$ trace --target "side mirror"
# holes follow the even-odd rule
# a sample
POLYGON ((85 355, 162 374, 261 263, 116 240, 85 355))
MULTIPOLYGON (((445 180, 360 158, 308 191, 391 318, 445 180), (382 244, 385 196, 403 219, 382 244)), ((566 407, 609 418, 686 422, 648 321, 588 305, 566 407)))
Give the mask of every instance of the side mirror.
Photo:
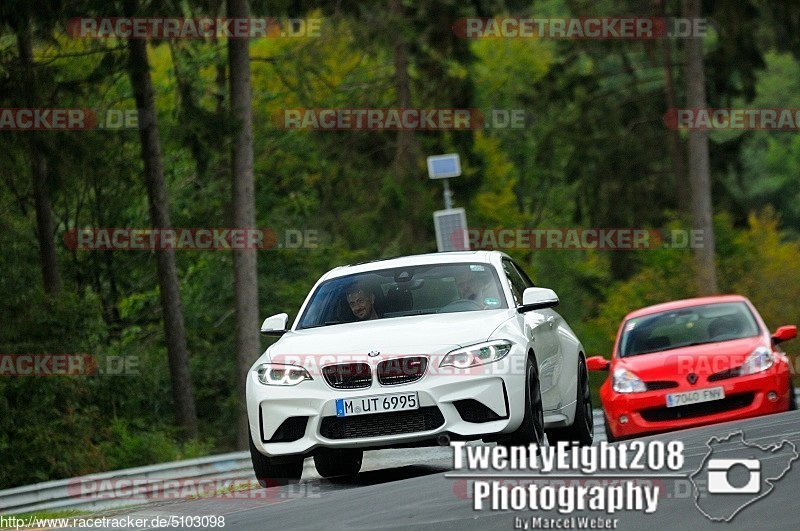
POLYGON ((261 328, 261 332, 263 335, 274 336, 280 336, 287 332, 288 313, 276 314, 265 319, 261 328))
POLYGON ((793 339, 797 337, 797 327, 794 325, 788 325, 786 326, 782 326, 777 329, 772 336, 772 339, 775 345, 793 339))
POLYGON ((558 297, 554 291, 550 289, 537 287, 529 287, 523 293, 523 304, 518 309, 519 313, 523 313, 540 309, 549 308, 557 306, 560 302, 558 297))
POLYGON ((601 356, 593 356, 586 359, 586 366, 589 371, 605 371, 609 370, 611 364, 609 360, 606 359, 601 356))

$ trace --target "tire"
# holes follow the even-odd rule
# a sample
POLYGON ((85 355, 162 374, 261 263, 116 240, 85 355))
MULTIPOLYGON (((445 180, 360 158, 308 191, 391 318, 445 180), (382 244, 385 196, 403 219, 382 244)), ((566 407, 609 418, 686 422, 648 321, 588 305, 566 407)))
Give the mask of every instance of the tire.
POLYGON ((362 465, 363 455, 363 451, 359 449, 320 449, 314 456, 314 461, 317 472, 324 478, 336 481, 348 481, 358 474, 362 465))
POLYGON ((789 402, 788 411, 792 411, 797 410, 797 404, 795 388, 791 376, 789 379, 789 402))
POLYGON ((526 365, 525 404, 525 412, 523 420, 519 428, 499 442, 506 446, 526 446, 530 444, 535 444, 540 447, 544 445, 545 437, 541 391, 538 374, 538 368, 534 356, 530 355, 527 360, 526 365))
POLYGON ((250 447, 251 459, 255 475, 260 485, 264 488, 288 484, 301 478, 303 467, 303 456, 298 456, 293 459, 286 461, 276 462, 271 458, 260 453, 255 447, 254 443, 250 439, 250 447))
POLYGON ((568 427, 555 429, 548 433, 548 439, 551 445, 555 444, 560 441, 566 441, 572 444, 580 446, 587 446, 591 445, 594 437, 594 422, 590 388, 589 389, 588 373, 583 355, 579 355, 577 374, 578 378, 578 385, 575 418, 572 425, 568 427))

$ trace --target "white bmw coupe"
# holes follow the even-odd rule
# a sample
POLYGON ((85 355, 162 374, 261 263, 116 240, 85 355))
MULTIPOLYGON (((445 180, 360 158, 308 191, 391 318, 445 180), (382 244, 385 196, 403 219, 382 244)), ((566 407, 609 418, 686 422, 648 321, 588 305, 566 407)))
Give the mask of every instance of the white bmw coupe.
POLYGON ((479 251, 430 254, 383 260, 335 268, 317 281, 289 329, 287 313, 266 318, 261 333, 280 336, 250 368, 246 393, 254 472, 263 486, 300 479, 304 457, 313 456, 319 475, 328 478, 350 477, 359 472, 364 449, 445 445, 452 439, 492 441, 507 445, 544 444, 546 431, 550 444, 563 440, 587 446, 593 439, 592 411, 584 349, 567 323, 552 308, 560 302, 553 290, 535 287, 524 271, 502 252, 479 251))

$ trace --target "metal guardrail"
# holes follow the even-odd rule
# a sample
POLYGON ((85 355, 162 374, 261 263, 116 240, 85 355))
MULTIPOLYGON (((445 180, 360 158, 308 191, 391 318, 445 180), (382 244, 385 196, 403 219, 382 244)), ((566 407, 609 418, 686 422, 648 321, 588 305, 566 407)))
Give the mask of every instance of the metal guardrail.
MULTIPOLYGON (((0 491, 0 514, 17 514, 26 512, 71 509, 97 510, 137 505, 149 502, 148 494, 156 493, 164 498, 185 488, 185 482, 190 481, 196 484, 221 480, 255 479, 251 464, 249 452, 235 452, 219 455, 101 473, 61 480, 44 482, 0 491), (118 496, 119 487, 125 480, 138 481, 137 492, 142 496, 135 498, 118 496), (96 487, 88 497, 80 494, 81 485, 89 484, 96 487)), ((594 412, 595 442, 605 441, 603 414, 598 407, 594 412)), ((796 389, 797 403, 800 408, 800 389, 796 389)))
POLYGON ((185 491, 187 482, 198 485, 205 481, 245 479, 255 479, 248 451, 231 453, 94 474, 67 479, 44 482, 0 491, 0 514, 16 514, 28 512, 73 509, 84 509, 95 510, 143 504, 153 500, 147 496, 156 493, 161 497, 168 498, 170 494, 185 491), (136 496, 120 496, 120 490, 131 492, 135 485, 136 496), (90 493, 81 492, 88 485, 91 489, 90 493))

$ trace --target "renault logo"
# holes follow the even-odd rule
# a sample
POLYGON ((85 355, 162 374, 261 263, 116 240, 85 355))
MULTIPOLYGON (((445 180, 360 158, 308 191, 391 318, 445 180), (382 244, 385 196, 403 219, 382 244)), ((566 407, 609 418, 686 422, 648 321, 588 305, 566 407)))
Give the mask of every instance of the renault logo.
POLYGON ((371 350, 368 354, 369 357, 376 357, 380 355, 380 351, 374 350, 372 352, 371 350))
POLYGON ((694 384, 697 382, 698 376, 694 373, 690 373, 687 377, 687 379, 690 384, 694 384))

